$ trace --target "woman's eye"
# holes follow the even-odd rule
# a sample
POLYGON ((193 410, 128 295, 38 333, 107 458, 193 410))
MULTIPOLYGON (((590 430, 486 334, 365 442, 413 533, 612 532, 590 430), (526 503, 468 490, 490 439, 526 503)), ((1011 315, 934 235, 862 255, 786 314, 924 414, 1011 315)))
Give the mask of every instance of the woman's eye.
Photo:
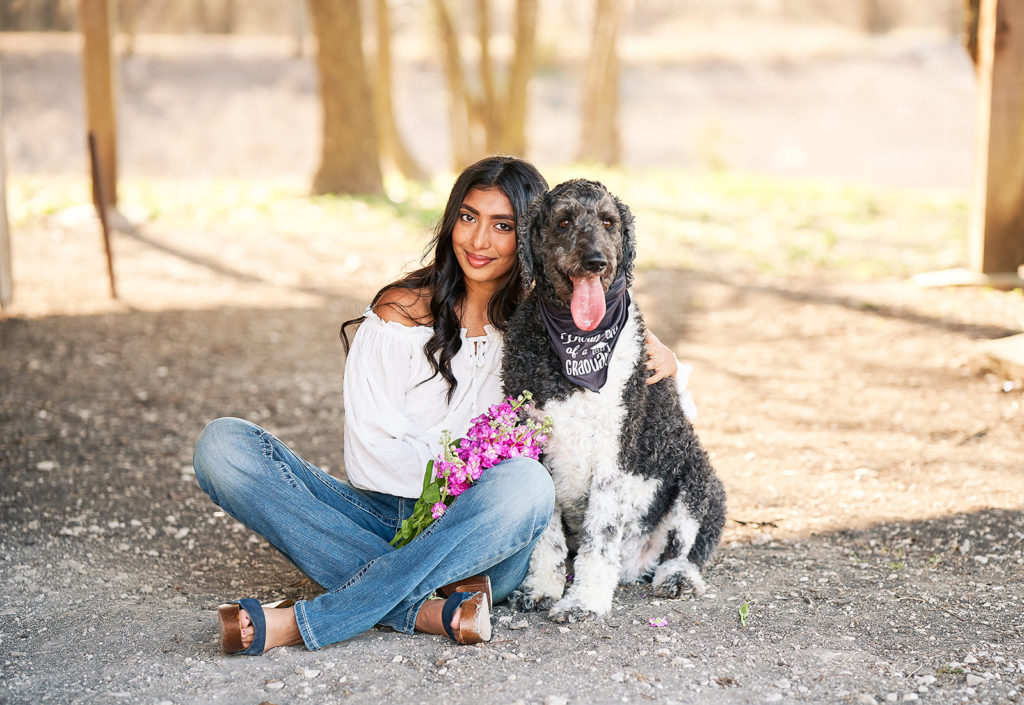
POLYGON ((572 222, 568 219, 561 219, 558 223, 558 227, 563 230, 567 228, 568 228, 571 223, 572 222))
POLYGON ((461 220, 468 223, 475 222, 475 220, 471 214, 464 212, 459 215, 459 217, 461 220))
POLYGON ((606 219, 601 222, 606 230, 610 230, 612 226, 612 224, 611 220, 606 219))
POLYGON ((506 232, 510 232, 514 229, 511 224, 504 222, 498 222, 495 226, 498 230, 506 232))

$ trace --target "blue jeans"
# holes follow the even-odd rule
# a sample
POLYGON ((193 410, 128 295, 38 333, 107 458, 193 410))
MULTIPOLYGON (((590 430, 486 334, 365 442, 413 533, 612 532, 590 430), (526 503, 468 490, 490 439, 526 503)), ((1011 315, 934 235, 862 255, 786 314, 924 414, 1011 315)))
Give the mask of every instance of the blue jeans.
POLYGON ((538 461, 516 457, 493 467, 455 501, 448 511, 408 545, 398 550, 389 544, 404 518, 410 515, 416 500, 356 489, 309 464, 264 429, 237 418, 221 418, 209 423, 198 440, 193 462, 200 488, 228 513, 261 535, 327 591, 314 599, 296 601, 295 614, 306 648, 315 649, 358 635, 379 623, 410 634, 423 601, 440 586, 483 572, 490 576, 495 603, 504 599, 524 579, 532 550, 551 517, 554 493, 550 475, 538 461))

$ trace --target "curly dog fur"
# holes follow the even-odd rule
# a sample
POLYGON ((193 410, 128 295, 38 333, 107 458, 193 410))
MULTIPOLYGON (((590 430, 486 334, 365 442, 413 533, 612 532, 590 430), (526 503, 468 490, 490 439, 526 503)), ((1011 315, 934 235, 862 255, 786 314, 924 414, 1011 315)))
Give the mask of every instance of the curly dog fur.
POLYGON ((577 386, 563 376, 540 315, 538 297, 550 307, 570 308, 573 277, 592 269, 595 256, 607 263, 600 273, 603 290, 620 274, 631 284, 635 247, 634 221, 630 209, 598 182, 574 179, 556 186, 533 203, 518 228, 518 251, 527 288, 536 280, 532 293, 514 313, 506 330, 503 381, 506 394, 516 395, 526 388, 533 392, 538 413, 552 416, 554 428, 542 459, 555 480, 556 504, 552 520, 535 548, 526 580, 509 599, 519 609, 547 609, 555 621, 579 621, 608 613, 615 587, 621 582, 650 579, 657 595, 672 596, 705 590, 700 571, 719 541, 725 519, 725 492, 680 405, 673 379, 646 385, 645 325, 635 302, 630 305, 627 322, 612 353, 607 381, 599 393, 577 386), (575 577, 566 591, 566 569, 570 559, 575 577))

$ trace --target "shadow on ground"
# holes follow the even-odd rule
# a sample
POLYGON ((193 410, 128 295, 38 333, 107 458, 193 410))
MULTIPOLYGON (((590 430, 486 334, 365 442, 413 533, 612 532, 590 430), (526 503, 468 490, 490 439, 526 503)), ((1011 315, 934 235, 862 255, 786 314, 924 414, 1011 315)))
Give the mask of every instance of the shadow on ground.
POLYGON ((654 305, 649 314, 662 337, 698 367, 692 383, 701 413, 697 426, 730 492, 730 527, 708 578, 709 594, 700 600, 658 600, 643 586, 624 586, 607 621, 565 627, 498 607, 495 639, 488 646, 460 648, 441 638, 378 630, 317 652, 290 647, 257 659, 222 657, 217 651, 213 606, 229 597, 312 597, 320 590, 276 552, 217 510, 197 488, 190 466, 192 443, 208 420, 229 414, 263 424, 310 460, 338 475, 343 463, 341 382, 343 361, 336 325, 360 310, 364 302, 336 297, 326 308, 232 308, 0 320, 2 576, 5 602, 0 630, 3 701, 15 703, 195 703, 432 701, 439 691, 451 702, 554 702, 880 702, 893 694, 941 703, 1012 701, 1023 687, 1020 657, 1024 512, 1019 507, 1019 487, 998 487, 1020 471, 1018 419, 1005 420, 986 379, 914 350, 955 355, 965 336, 987 336, 986 326, 951 328, 844 303, 843 295, 802 297, 668 269, 645 273, 637 286, 642 293, 670 284, 682 306, 654 305), (968 417, 990 424, 974 441, 941 433, 970 425, 952 407, 942 418, 920 412, 951 399, 973 404, 968 417), (864 384, 847 398, 827 380, 849 379, 853 369, 864 384), (928 387, 898 379, 911 359, 928 387), (872 438, 871 465, 864 459, 858 437, 872 438), (892 415, 901 409, 914 417, 894 425, 892 415))

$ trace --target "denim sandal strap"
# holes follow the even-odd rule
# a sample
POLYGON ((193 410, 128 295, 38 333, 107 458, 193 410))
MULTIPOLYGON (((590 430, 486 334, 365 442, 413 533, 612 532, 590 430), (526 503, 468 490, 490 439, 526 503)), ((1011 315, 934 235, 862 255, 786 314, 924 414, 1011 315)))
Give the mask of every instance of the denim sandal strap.
POLYGON ((464 601, 472 597, 472 593, 462 592, 455 592, 446 599, 442 609, 442 624, 448 636, 454 641, 458 641, 451 626, 451 622, 456 611, 464 601))
POLYGON ((248 655, 261 655, 264 651, 266 632, 266 623, 263 611, 262 606, 258 600, 250 598, 245 598, 237 601, 241 609, 245 610, 248 614, 254 631, 254 639, 250 647, 238 653, 248 655))

